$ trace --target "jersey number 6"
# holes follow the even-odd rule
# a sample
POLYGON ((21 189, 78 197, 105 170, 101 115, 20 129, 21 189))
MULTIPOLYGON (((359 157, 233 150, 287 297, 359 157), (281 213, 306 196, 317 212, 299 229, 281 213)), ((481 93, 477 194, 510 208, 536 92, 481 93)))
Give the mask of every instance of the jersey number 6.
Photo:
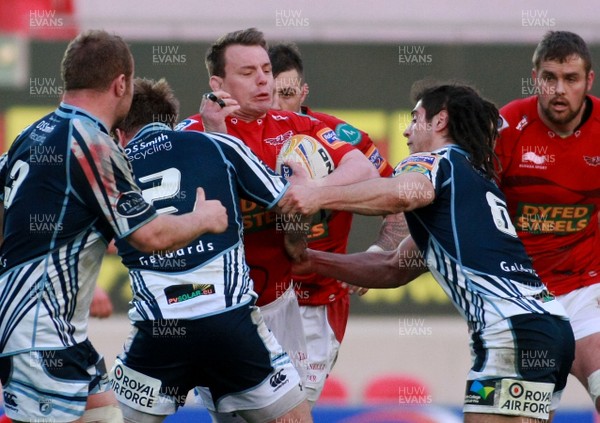
POLYGON ((506 202, 501 199, 492 193, 487 191, 486 198, 491 210, 493 220, 496 227, 500 231, 516 238, 517 236, 516 230, 510 219, 510 217, 507 208, 506 202))

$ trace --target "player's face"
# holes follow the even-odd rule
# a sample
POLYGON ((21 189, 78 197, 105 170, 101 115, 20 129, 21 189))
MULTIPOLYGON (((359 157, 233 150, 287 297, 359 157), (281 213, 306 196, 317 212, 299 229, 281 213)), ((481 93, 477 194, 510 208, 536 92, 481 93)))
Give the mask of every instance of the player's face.
POLYGON ((411 113, 412 118, 410 123, 405 130, 403 134, 408 140, 407 143, 410 155, 411 154, 422 152, 431 151, 432 149, 433 134, 432 123, 427 121, 425 115, 425 110, 421 105, 421 101, 419 101, 411 113))
POLYGON ((270 60, 266 50, 259 46, 231 45, 225 50, 225 75, 221 80, 222 84, 220 88, 229 93, 240 105, 239 114, 252 119, 263 116, 271 107, 274 81, 272 76, 270 60))
POLYGON ((297 70, 293 69, 280 73, 275 80, 275 87, 273 99, 273 104, 272 108, 278 110, 283 110, 295 112, 301 112, 301 106, 307 94, 308 85, 302 82, 302 78, 298 74, 297 70))
POLYGON ((538 109, 542 118, 557 132, 570 132, 577 126, 583 113, 583 107, 586 95, 591 89, 594 77, 593 70, 586 75, 584 61, 579 55, 574 55, 563 63, 553 60, 543 61, 537 70, 533 70, 532 74, 535 81, 538 94, 538 109))

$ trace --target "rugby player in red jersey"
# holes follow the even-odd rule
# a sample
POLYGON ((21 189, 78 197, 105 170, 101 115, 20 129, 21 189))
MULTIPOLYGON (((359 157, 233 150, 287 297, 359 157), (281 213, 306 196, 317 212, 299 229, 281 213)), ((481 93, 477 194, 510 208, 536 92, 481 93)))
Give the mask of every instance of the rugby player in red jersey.
MULTIPOLYGON (((309 135, 322 143, 334 161, 335 169, 330 175, 319 180, 320 184, 341 185, 378 176, 377 171, 361 152, 337 138, 334 130, 317 120, 291 112, 271 110, 273 101, 274 83, 266 42, 262 33, 254 28, 228 33, 210 47, 207 53, 206 62, 210 78, 211 95, 205 97, 200 107, 200 113, 181 122, 176 129, 225 132, 241 139, 267 165, 274 168, 282 145, 295 134, 309 135)), ((284 223, 278 215, 248 201, 243 201, 242 208, 244 219, 244 238, 246 246, 247 259, 259 298, 257 302, 269 327, 296 364, 299 372, 305 371, 306 351, 303 326, 297 301, 292 282, 291 263, 284 247, 284 223)))
POLYGON ((506 196, 510 215, 538 274, 552 293, 556 295, 568 312, 576 339, 576 357, 570 372, 588 389, 598 412, 600 408, 600 233, 598 218, 600 198, 600 99, 589 95, 594 79, 589 49, 583 39, 576 34, 565 31, 552 31, 547 33, 537 47, 533 56, 532 85, 537 93, 533 96, 513 101, 502 108, 503 128, 495 149, 501 163, 500 186, 506 196))

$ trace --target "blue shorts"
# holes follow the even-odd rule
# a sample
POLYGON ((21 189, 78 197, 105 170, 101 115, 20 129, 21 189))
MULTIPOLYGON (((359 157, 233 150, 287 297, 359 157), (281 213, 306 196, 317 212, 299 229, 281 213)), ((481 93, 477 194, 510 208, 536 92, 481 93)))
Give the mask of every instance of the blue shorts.
POLYGON ((573 333, 569 321, 553 315, 531 314, 513 316, 472 335, 471 349, 474 360, 467 382, 463 412, 483 413, 548 419, 549 412, 557 408, 574 359, 575 345, 573 333))
POLYGON ((2 382, 4 398, 4 406, 7 416, 14 420, 23 421, 39 421, 68 422, 78 419, 85 411, 88 395, 104 392, 109 389, 108 377, 104 360, 87 340, 79 344, 65 349, 53 350, 29 351, 0 358, 0 378, 2 382))
POLYGON ((304 399, 304 394, 298 389, 300 378, 289 357, 282 349, 264 323, 258 308, 246 305, 215 315, 194 320, 180 320, 172 319, 135 322, 129 341, 111 372, 111 384, 119 401, 139 411, 156 415, 168 415, 184 404, 189 391, 197 386, 207 387, 207 396, 211 399, 207 407, 220 412, 232 412, 265 408, 292 390, 298 390, 299 395, 293 397, 291 407, 296 405, 304 399))

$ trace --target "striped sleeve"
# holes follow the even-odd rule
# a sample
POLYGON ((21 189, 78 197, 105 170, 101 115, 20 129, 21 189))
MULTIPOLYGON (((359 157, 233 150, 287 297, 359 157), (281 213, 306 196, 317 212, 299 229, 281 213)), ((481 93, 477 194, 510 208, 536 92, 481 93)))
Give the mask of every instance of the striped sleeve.
POLYGON ((97 130, 84 122, 74 119, 71 137, 71 153, 82 172, 84 181, 70 181, 78 192, 83 191, 86 200, 93 201, 112 228, 118 238, 124 238, 148 221, 157 216, 155 209, 143 199, 141 191, 136 184, 129 164, 123 151, 119 148, 114 140, 105 134, 99 134, 97 130))

